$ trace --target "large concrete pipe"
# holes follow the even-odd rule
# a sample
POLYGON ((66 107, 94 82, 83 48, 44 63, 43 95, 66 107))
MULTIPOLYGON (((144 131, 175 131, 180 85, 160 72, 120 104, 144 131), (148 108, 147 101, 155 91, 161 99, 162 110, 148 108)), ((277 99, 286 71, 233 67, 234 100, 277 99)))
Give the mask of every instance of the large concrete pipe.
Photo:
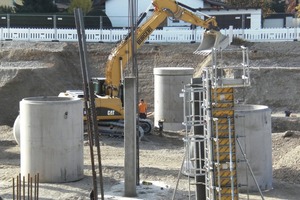
POLYGON ((192 68, 185 68, 168 67, 164 68, 154 68, 154 121, 154 125, 158 127, 159 122, 163 122, 163 129, 167 130, 176 131, 184 129, 182 122, 184 121, 183 104, 183 99, 180 95, 185 85, 190 83, 193 75, 194 69, 192 68))
POLYGON ((81 100, 76 98, 52 97, 31 97, 29 98, 24 98, 20 103, 20 139, 21 161, 21 172, 22 176, 27 176, 29 173, 33 175, 39 173, 40 181, 49 183, 56 182, 66 182, 75 181, 83 178, 83 105, 81 100))
POLYGON ((242 148, 240 148, 237 142, 236 146, 236 150, 238 163, 237 164, 237 169, 238 183, 242 185, 240 189, 241 192, 252 191, 258 191, 256 184, 249 170, 243 153, 245 153, 248 161, 254 174, 254 176, 261 190, 267 190, 272 189, 272 149, 271 126, 271 110, 267 106, 259 105, 237 105, 235 108, 235 132, 238 137, 237 139, 241 145, 242 148))

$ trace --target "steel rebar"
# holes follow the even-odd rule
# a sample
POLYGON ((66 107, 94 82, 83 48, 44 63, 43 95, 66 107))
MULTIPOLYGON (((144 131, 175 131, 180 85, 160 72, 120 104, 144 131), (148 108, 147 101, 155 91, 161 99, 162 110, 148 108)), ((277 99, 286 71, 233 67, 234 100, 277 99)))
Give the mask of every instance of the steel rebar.
POLYGON ((13 200, 15 200, 15 179, 13 178, 12 182, 13 180, 13 200))

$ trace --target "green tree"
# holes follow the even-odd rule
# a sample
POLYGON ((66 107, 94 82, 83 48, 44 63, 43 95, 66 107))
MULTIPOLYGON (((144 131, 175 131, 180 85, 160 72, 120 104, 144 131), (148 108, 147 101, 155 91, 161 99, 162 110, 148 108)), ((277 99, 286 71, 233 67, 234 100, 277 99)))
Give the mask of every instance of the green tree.
POLYGON ((259 7, 266 1, 260 0, 227 0, 226 3, 232 7, 241 8, 258 7, 259 7))
POLYGON ((53 0, 23 0, 21 5, 14 3, 16 13, 51 13, 58 12, 58 8, 57 7, 53 2, 53 0))
POLYGON ((266 16, 274 12, 272 9, 271 5, 273 1, 277 1, 275 0, 226 0, 226 3, 230 6, 228 7, 243 8, 261 8, 262 10, 263 16, 266 16))
POLYGON ((0 13, 14 13, 14 9, 12 7, 6 6, 1 6, 0 9, 0 13))
POLYGON ((111 28, 112 26, 112 24, 109 18, 106 14, 101 8, 97 7, 92 7, 92 9, 85 15, 88 17, 98 17, 102 16, 103 28, 111 28))
POLYGON ((68 10, 69 13, 73 13, 75 8, 81 8, 83 13, 85 14, 89 12, 91 10, 92 6, 92 1, 90 0, 71 0, 71 3, 68 10))
POLYGON ((284 0, 273 0, 271 3, 271 9, 276 13, 285 13, 286 8, 286 4, 284 0))

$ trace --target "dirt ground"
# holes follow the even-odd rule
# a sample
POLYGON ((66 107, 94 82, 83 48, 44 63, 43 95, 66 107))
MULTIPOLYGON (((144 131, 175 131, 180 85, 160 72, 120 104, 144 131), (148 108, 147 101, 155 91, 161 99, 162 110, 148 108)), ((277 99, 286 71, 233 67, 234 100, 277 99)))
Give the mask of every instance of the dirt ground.
MULTIPOLYGON (((12 199, 12 178, 16 178, 20 170, 20 148, 14 139, 12 127, 19 110, 19 102, 22 98, 31 96, 56 95, 68 89, 77 89, 81 87, 80 70, 76 43, 37 43, 15 42, 2 42, 0 50, 0 114, 0 196, 4 199, 12 199)), ((300 46, 298 42, 285 42, 281 43, 248 43, 251 69, 251 87, 236 91, 237 98, 251 104, 267 105, 273 110, 272 115, 278 115, 283 116, 284 110, 290 110, 294 113, 300 112, 299 90, 300 81, 299 70, 299 58, 300 46)), ((153 183, 150 185, 142 185, 137 187, 138 199, 171 199, 177 182, 184 151, 182 138, 184 134, 180 132, 166 132, 160 137, 156 131, 140 142, 140 180, 153 183)), ((263 191, 264 199, 271 200, 298 200, 300 195, 300 137, 299 114, 298 117, 289 119, 277 117, 272 123, 273 189, 269 191, 263 191), (288 136, 284 133, 289 130, 294 133, 288 136)), ((148 44, 139 49, 138 60, 140 78, 139 83, 139 93, 149 104, 150 111, 153 111, 154 104, 153 67, 194 67, 196 75, 202 58, 191 53, 197 48, 198 44, 172 44, 168 45, 148 44)), ((102 157, 104 190, 107 200, 122 199, 124 188, 122 184, 124 180, 124 149, 123 138, 103 136, 101 140, 101 153, 102 157)), ((86 139, 84 144, 84 178, 78 181, 61 184, 51 184, 41 183, 39 189, 39 199, 89 199, 89 193, 92 188, 92 178, 89 147, 86 139)), ((88 44, 91 73, 95 76, 104 75, 105 61, 115 44, 88 44)), ((182 176, 179 180, 179 184, 175 199, 188 199, 188 182, 186 177, 182 176)), ((235 53, 223 54, 228 60, 227 62, 233 65, 239 62, 235 53)), ((262 199, 259 194, 251 194, 248 199, 262 199)), ((247 199, 247 194, 240 194, 240 199, 247 199)))
MULTIPOLYGON (((165 132, 161 137, 156 131, 142 140, 140 144, 140 181, 152 182, 152 185, 143 185, 137 186, 137 198, 127 198, 130 199, 172 199, 174 189, 178 180, 178 176, 184 153, 183 143, 182 138, 184 134, 180 132, 176 133, 165 132)), ((299 157, 300 132, 295 132, 290 137, 284 137, 284 133, 275 133, 272 135, 273 147, 273 190, 263 192, 264 199, 271 200, 277 200, 282 199, 295 200, 299 199, 300 191, 300 186, 299 169, 298 165, 300 156, 299 157)), ((123 199, 124 191, 124 185, 121 184, 124 180, 124 143, 123 138, 119 138, 106 136, 101 136, 101 150, 103 170, 103 179, 105 198, 110 200, 123 199)), ((12 199, 12 178, 16 178, 20 168, 20 150, 19 146, 14 139, 11 126, 1 126, 0 129, 0 188, 0 196, 4 199, 12 199)), ((85 139, 84 152, 84 178, 78 181, 58 184, 40 183, 39 188, 39 199, 89 199, 89 193, 92 188, 92 176, 88 141, 85 139)), ((176 191, 175 199, 188 199, 188 178, 182 175, 178 183, 178 188, 176 191)), ((258 193, 240 194, 240 199, 262 199, 258 193)))

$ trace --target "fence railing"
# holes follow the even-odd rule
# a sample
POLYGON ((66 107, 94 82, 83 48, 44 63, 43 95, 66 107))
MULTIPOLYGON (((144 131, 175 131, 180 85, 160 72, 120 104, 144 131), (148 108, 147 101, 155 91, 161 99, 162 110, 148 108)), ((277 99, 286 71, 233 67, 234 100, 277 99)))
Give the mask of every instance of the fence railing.
MULTIPOLYGON (((74 42, 78 41, 76 29, 43 29, 21 28, 1 28, 0 36, 0 40, 5 41, 5 40, 24 41, 32 41, 36 42, 41 41, 55 41, 74 42)), ((300 37, 300 28, 275 28, 273 29, 270 28, 266 29, 259 29, 255 30, 247 29, 222 29, 221 32, 225 35, 230 35, 235 38, 238 38, 252 42, 268 42, 291 41, 297 41, 300 37)), ((166 29, 168 28, 161 30, 156 30, 148 37, 147 42, 154 43, 178 43, 201 42, 204 29, 190 29, 174 28, 166 29)), ((86 29, 86 42, 116 42, 122 40, 128 33, 128 29, 94 29, 92 30, 86 29)))

